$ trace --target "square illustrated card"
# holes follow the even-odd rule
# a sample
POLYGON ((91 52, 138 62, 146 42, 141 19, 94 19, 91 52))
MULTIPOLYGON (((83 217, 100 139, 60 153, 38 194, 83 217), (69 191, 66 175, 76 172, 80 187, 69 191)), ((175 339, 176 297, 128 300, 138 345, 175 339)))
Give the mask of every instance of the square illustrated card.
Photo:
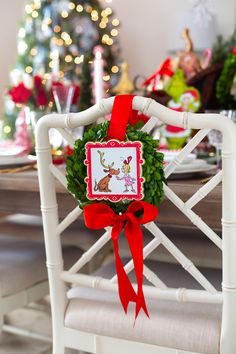
POLYGON ((113 202, 117 202, 123 199, 140 200, 143 198, 143 187, 144 179, 142 176, 142 165, 144 161, 142 158, 142 144, 137 141, 120 142, 115 140, 111 140, 103 143, 98 142, 86 144, 86 158, 85 163, 87 166, 87 177, 84 179, 87 184, 87 196, 89 200, 98 199, 105 199, 113 202))

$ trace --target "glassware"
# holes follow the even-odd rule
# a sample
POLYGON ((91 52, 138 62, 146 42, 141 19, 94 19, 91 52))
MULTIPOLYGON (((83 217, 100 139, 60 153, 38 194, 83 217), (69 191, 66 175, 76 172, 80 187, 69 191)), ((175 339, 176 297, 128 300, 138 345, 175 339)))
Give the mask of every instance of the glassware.
POLYGON ((75 90, 74 86, 70 85, 66 85, 68 86, 54 86, 52 90, 58 114, 59 113, 66 114, 70 112, 70 110, 74 94, 74 90, 75 90))
MULTIPOLYGON (((53 97, 56 105, 57 111, 60 114, 66 114, 70 112, 71 107, 73 99, 75 87, 71 85, 64 85, 62 86, 54 86, 52 89, 53 97)), ((50 140, 53 148, 56 150, 60 148, 63 150, 64 146, 66 143, 60 133, 55 129, 51 129, 50 132, 50 140)))
MULTIPOLYGON (((215 147, 216 153, 216 165, 218 171, 221 167, 221 160, 222 140, 222 135, 220 131, 213 129, 208 134, 208 139, 211 146, 215 147)), ((206 113, 217 113, 225 116, 232 120, 235 124, 236 122, 236 111, 234 110, 225 110, 217 111, 207 110, 206 113)))

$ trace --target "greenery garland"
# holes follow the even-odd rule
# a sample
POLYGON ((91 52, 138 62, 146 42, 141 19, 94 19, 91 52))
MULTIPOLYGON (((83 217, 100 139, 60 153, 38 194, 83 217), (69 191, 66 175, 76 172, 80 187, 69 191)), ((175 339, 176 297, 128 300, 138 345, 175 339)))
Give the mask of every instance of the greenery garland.
POLYGON ((236 107, 236 101, 234 97, 230 93, 236 71, 236 53, 233 51, 228 57, 225 61, 223 69, 221 74, 217 82, 216 87, 216 96, 222 109, 235 109, 236 107))
MULTIPOLYGON (((144 196, 143 200, 156 206, 160 204, 164 197, 163 186, 163 182, 165 181, 163 167, 163 154, 156 150, 159 144, 159 140, 154 140, 149 134, 141 131, 137 131, 134 127, 128 125, 126 133, 126 141, 140 141, 143 145, 143 158, 145 161, 142 167, 142 176, 146 179, 143 186, 144 190, 144 196)), ((87 191, 87 186, 85 179, 87 176, 87 167, 84 163, 85 157, 85 146, 87 142, 94 142, 103 141, 106 139, 109 122, 105 122, 105 123, 97 125, 85 132, 83 138, 76 140, 73 154, 67 158, 66 176, 68 184, 68 189, 77 199, 81 208, 89 204, 100 201, 87 199, 86 193, 87 191)), ((133 201, 125 200, 115 203, 105 200, 101 201, 107 204, 117 213, 124 213, 129 205, 133 201)))
POLYGON ((236 44, 236 29, 234 32, 229 38, 225 39, 222 35, 218 35, 216 40, 214 44, 213 43, 212 60, 212 64, 221 63, 223 63, 227 58, 229 53, 232 52, 233 49, 236 44))

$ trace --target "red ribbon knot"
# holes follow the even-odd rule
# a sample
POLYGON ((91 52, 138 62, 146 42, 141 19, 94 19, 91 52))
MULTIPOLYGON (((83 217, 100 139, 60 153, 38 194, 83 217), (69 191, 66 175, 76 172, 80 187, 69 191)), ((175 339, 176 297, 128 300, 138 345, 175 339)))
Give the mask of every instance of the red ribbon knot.
POLYGON ((157 217, 158 211, 156 207, 148 203, 141 201, 135 201, 130 204, 126 212, 121 215, 117 215, 108 205, 101 203, 91 204, 84 207, 84 214, 85 224, 88 228, 95 229, 99 229, 111 226, 112 228, 111 235, 113 242, 115 256, 116 270, 118 281, 118 287, 120 300, 126 314, 130 302, 136 303, 136 310, 135 319, 136 319, 141 309, 141 307, 148 317, 149 316, 143 292, 143 236, 140 224, 145 224, 152 221, 157 217), (137 283, 137 291, 136 293, 124 269, 119 253, 118 237, 123 228, 125 236, 128 242, 134 265, 137 283), (142 213, 141 217, 136 216, 138 212, 142 213))

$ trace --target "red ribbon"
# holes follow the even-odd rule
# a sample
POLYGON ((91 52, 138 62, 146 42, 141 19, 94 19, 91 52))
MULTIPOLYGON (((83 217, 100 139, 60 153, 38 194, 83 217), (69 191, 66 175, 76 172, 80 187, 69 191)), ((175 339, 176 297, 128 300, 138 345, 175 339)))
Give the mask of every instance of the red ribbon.
POLYGON ((120 95, 115 97, 115 98, 111 115, 111 118, 107 134, 107 140, 115 139, 121 141, 125 140, 125 136, 128 123, 134 126, 137 122, 142 121, 146 123, 150 118, 143 114, 139 114, 138 111, 132 109, 132 104, 134 95, 120 95))
POLYGON ((110 123, 109 126, 107 133, 107 140, 114 139, 122 141, 125 140, 125 136, 128 122, 130 117, 132 113, 132 107, 133 95, 118 95, 120 96, 116 96, 114 102, 112 110, 110 123))
POLYGON ((123 215, 117 215, 108 205, 101 203, 91 204, 84 207, 84 216, 86 227, 93 229, 100 229, 108 226, 112 226, 112 230, 111 235, 113 242, 115 257, 116 269, 118 280, 119 297, 125 313, 127 313, 129 302, 136 302, 136 311, 135 320, 142 308, 148 317, 149 316, 144 297, 143 290, 143 244, 142 231, 139 224, 144 224, 152 221, 157 217, 158 211, 156 207, 148 203, 141 201, 134 201, 123 215), (125 271, 119 254, 118 237, 124 227, 125 236, 128 242, 133 260, 137 283, 137 294, 135 291, 125 271), (137 217, 136 213, 142 210, 142 217, 137 217))

